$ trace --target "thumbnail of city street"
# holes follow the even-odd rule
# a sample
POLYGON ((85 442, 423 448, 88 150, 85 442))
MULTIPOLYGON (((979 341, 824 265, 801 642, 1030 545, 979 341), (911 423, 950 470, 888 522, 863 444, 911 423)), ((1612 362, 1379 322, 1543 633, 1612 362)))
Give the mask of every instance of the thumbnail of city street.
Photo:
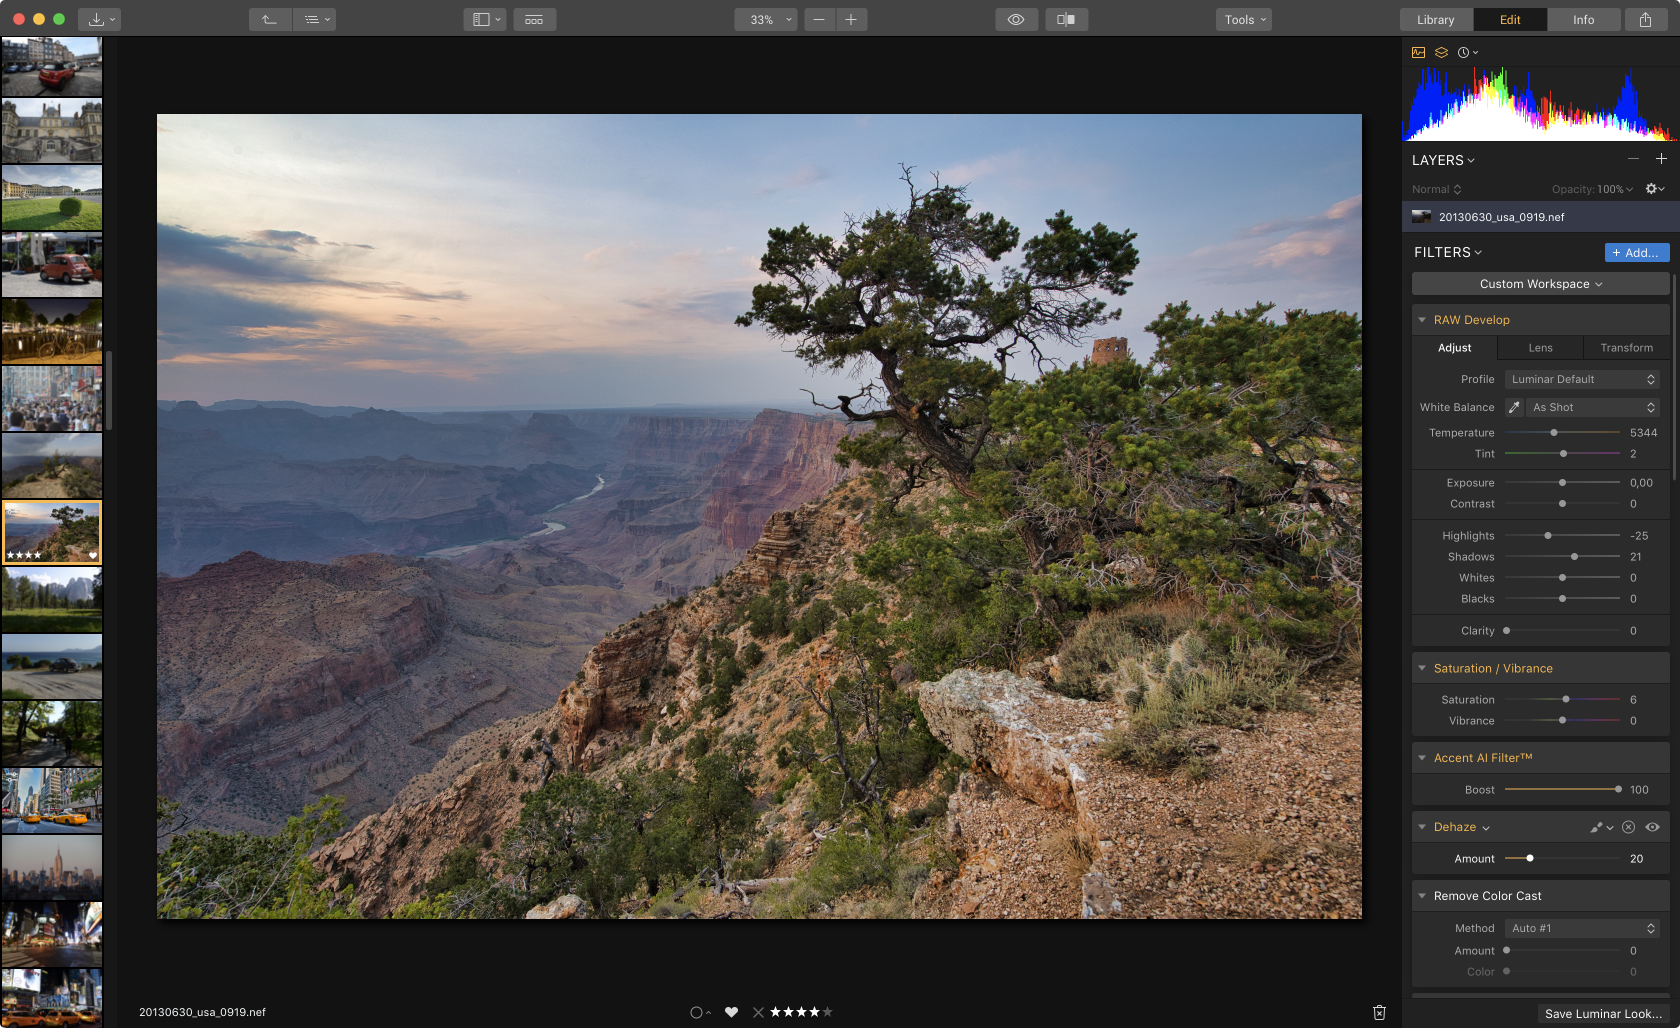
POLYGON ((82 1023, 102 1024, 102 973, 101 969, 47 970, 28 968, 0 971, 0 1000, 4 1005, 3 1012, 17 1019, 7 1024, 29 1025, 28 1017, 63 1010, 75 1010, 84 1015, 92 1014, 91 1020, 84 1016, 82 1023))
POLYGON ((44 835, 7 835, 0 850, 5 862, 0 868, 0 901, 102 901, 102 835, 44 835))
POLYGON ((32 37, 5 37, 0 44, 0 97, 102 97, 102 37, 72 36, 36 36, 32 37))
MULTIPOLYGON (((102 363, 102 300, 98 297, 13 297, 8 291, 0 300, 0 359, 3 363, 81 365, 102 363)), ((4 276, 0 276, 0 285, 6 284, 4 276)), ((0 266, 6 259, 0 256, 0 266)))
POLYGON ((102 902, 7 902, 0 907, 0 932, 3 936, 0 964, 7 968, 98 968, 102 966, 102 902))
POLYGON ((102 769, 87 767, 0 767, 4 791, 3 812, 0 816, 0 831, 7 835, 86 835, 102 833, 102 769))

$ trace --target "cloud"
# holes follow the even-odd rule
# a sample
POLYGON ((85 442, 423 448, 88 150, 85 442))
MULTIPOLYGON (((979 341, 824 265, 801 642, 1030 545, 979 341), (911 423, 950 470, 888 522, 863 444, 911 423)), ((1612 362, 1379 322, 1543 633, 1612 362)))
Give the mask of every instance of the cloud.
POLYGON ((751 307, 750 287, 746 289, 727 289, 684 292, 677 290, 657 290, 640 297, 624 299, 624 303, 653 315, 681 321, 695 320, 720 325, 731 324, 737 316, 751 307))
POLYGON ((798 189, 832 177, 831 172, 812 164, 805 164, 795 170, 775 185, 756 189, 754 195, 760 196, 772 194, 783 189, 798 189))
POLYGON ((1005 153, 982 158, 938 173, 941 183, 952 185, 966 185, 978 179, 1018 171, 1024 166, 1026 159, 1025 150, 1018 148, 1005 153))
POLYGON ((318 245, 318 240, 313 236, 300 231, 280 230, 258 230, 252 233, 253 238, 264 240, 278 248, 291 250, 297 244, 318 245))
POLYGON ((1159 258, 1151 262, 1151 271, 1195 275, 1205 282, 1240 283, 1289 279, 1302 282, 1358 283, 1362 260, 1362 194, 1343 200, 1316 214, 1281 218, 1239 229, 1230 241, 1201 248, 1189 254, 1159 258))
POLYGON ((1 440, 0 455, 5 458, 46 456, 56 452, 66 456, 100 456, 102 439, 99 433, 7 433, 1 440))
POLYGON ((582 259, 588 264, 598 267, 610 267, 640 253, 641 245, 637 243, 609 244, 598 247, 584 254, 582 259))

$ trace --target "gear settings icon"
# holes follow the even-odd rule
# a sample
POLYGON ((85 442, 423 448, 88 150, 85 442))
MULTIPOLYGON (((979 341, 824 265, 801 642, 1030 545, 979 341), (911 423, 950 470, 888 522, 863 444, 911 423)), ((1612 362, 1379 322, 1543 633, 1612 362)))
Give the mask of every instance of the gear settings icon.
POLYGON ((1656 183, 1652 182, 1647 184, 1646 189, 1646 193, 1653 195, 1659 191, 1659 187, 1656 183))

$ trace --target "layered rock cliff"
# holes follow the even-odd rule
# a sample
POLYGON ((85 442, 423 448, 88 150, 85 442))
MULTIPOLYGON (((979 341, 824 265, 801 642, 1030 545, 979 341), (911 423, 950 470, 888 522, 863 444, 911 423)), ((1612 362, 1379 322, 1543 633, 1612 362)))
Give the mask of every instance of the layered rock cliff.
POLYGON ((551 705, 592 644, 647 598, 623 592, 614 578, 563 555, 530 548, 508 553, 499 574, 467 570, 444 560, 367 554, 341 558, 326 564, 274 560, 247 552, 184 577, 158 579, 157 659, 158 779, 165 793, 200 808, 211 827, 269 832, 323 792, 349 796, 348 809, 357 816, 381 809, 413 778, 432 768, 455 738, 504 718, 551 705))

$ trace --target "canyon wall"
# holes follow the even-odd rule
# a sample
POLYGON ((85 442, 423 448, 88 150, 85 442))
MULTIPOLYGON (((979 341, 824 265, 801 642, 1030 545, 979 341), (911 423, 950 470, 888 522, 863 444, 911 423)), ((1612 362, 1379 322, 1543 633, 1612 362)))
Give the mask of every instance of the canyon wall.
POLYGON ((410 780, 434 767, 455 738, 499 720, 552 705, 595 640, 649 598, 623 591, 616 579, 565 556, 534 547, 510 552, 494 575, 466 569, 445 560, 364 553, 323 564, 274 560, 247 552, 188 576, 157 581, 157 776, 164 793, 204 811, 209 827, 270 832, 324 792, 348 796, 347 809, 357 816, 383 809, 410 780))

